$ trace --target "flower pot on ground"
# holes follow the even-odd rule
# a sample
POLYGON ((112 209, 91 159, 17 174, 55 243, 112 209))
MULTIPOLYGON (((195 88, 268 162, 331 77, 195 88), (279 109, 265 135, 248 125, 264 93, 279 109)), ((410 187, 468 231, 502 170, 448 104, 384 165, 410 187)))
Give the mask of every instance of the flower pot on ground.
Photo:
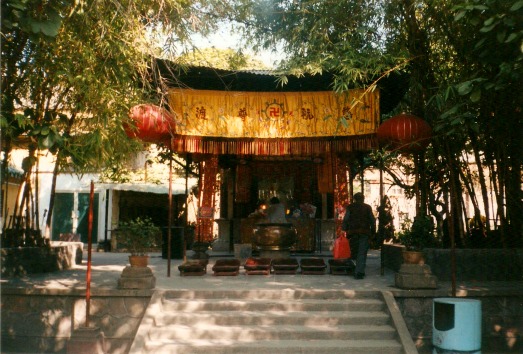
POLYGON ((121 222, 116 232, 116 237, 118 241, 130 254, 129 259, 132 266, 147 266, 148 257, 147 253, 153 249, 159 247, 161 240, 161 229, 155 225, 150 218, 139 218, 126 222, 121 222), (134 262, 138 259, 138 263, 134 262))
POLYGON ((421 265, 425 264, 425 259, 424 252, 420 251, 414 251, 404 250, 402 254, 403 260, 404 263, 409 264, 417 264, 421 265))
POLYGON ((148 266, 149 256, 147 255, 129 255, 129 262, 132 267, 146 267, 148 266))
POLYGON ((434 235, 434 227, 432 221, 429 216, 416 216, 414 222, 410 223, 410 220, 406 220, 402 225, 402 228, 398 235, 398 240, 405 248, 403 255, 404 263, 413 264, 424 264, 425 261, 423 252, 425 248, 435 247, 437 244, 437 240, 434 235))

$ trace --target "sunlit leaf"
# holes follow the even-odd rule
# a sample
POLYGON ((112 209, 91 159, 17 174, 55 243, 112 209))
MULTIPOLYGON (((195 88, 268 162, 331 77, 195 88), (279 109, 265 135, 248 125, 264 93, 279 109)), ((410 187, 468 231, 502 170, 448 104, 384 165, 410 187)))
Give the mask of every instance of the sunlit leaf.
POLYGON ((493 24, 496 19, 495 17, 492 17, 484 21, 484 26, 489 26, 493 24))
POLYGON ((464 95, 469 94, 472 90, 473 86, 471 81, 468 81, 463 83, 458 86, 458 92, 460 95, 464 95))
POLYGON ((495 23, 488 26, 485 26, 480 29, 480 32, 487 33, 485 32, 489 32, 496 27, 497 23, 495 23))
POLYGON ((518 38, 518 35, 515 33, 511 33, 507 38, 505 41, 505 43, 509 43, 513 41, 518 38))
POLYGON ((54 145, 55 141, 54 135, 53 134, 49 134, 43 139, 39 140, 39 147, 42 149, 48 149, 54 145))
POLYGON ((514 3, 510 9, 510 11, 517 11, 522 8, 523 8, 523 0, 519 0, 514 3))
POLYGON ((475 89, 470 96, 471 101, 474 102, 479 102, 479 101, 481 98, 481 90, 479 89, 475 89))
POLYGON ((454 19, 456 21, 458 21, 465 16, 467 12, 464 10, 459 11, 455 16, 454 19))

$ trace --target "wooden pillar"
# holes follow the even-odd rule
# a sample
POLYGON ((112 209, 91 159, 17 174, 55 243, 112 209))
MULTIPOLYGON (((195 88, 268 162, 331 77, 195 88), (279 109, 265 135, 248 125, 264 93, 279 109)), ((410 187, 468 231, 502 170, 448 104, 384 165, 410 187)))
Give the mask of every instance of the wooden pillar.
POLYGON ((322 220, 326 220, 328 217, 328 197, 327 193, 323 193, 321 194, 322 204, 322 213, 321 218, 322 220))
POLYGON ((227 219, 233 219, 234 215, 234 174, 233 174, 231 169, 229 169, 227 173, 227 177, 226 181, 227 185, 227 193, 225 197, 227 198, 227 213, 226 215, 227 219))

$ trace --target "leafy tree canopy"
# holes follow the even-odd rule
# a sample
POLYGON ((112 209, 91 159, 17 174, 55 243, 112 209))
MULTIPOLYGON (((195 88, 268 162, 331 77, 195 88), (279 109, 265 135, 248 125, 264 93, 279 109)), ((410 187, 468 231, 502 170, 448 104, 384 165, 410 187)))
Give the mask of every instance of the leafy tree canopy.
MULTIPOLYGON (((2 132, 2 144, 7 153, 12 145, 27 141, 32 155, 38 149, 47 149, 57 157, 57 172, 73 167, 77 173, 117 166, 129 155, 140 148, 140 144, 127 138, 124 127, 129 121, 128 110, 136 104, 146 102, 162 103, 165 90, 151 83, 162 82, 156 71, 154 58, 166 52, 179 50, 195 31, 205 33, 214 27, 216 16, 226 10, 226 4, 203 0, 195 2, 183 0, 106 0, 65 2, 57 0, 2 0, 1 49, 1 107, 0 125, 2 132)), ((47 215, 50 220, 52 207, 47 215)))
POLYGON ((236 29, 243 33, 246 45, 255 49, 273 50, 281 48, 288 58, 282 65, 283 70, 296 75, 307 73, 320 73, 325 70, 333 71, 338 75, 333 87, 338 91, 346 90, 354 83, 367 83, 376 78, 392 67, 405 61, 405 57, 397 53, 392 54, 386 50, 388 45, 384 24, 384 2, 379 0, 361 1, 339 1, 335 0, 319 1, 258 0, 254 1, 240 0, 233 18, 240 23, 236 29))
POLYGON ((192 51, 187 53, 176 59, 181 63, 198 66, 209 67, 226 70, 255 69, 260 70, 269 69, 263 62, 241 52, 230 48, 226 49, 218 49, 214 47, 209 48, 199 49, 196 48, 192 51))

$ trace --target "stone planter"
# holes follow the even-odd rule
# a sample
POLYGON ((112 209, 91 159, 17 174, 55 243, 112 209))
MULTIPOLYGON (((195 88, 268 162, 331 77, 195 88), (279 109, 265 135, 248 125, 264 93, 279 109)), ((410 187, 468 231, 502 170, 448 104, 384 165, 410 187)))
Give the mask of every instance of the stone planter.
POLYGON ((420 251, 409 251, 405 250, 402 252, 403 262, 406 264, 414 264, 421 265, 425 264, 425 260, 424 253, 420 251))
POLYGON ((130 255, 129 260, 130 266, 126 266, 123 270, 118 282, 118 288, 123 289, 150 289, 155 288, 156 280, 151 269, 148 265, 149 256, 143 255, 130 255))

